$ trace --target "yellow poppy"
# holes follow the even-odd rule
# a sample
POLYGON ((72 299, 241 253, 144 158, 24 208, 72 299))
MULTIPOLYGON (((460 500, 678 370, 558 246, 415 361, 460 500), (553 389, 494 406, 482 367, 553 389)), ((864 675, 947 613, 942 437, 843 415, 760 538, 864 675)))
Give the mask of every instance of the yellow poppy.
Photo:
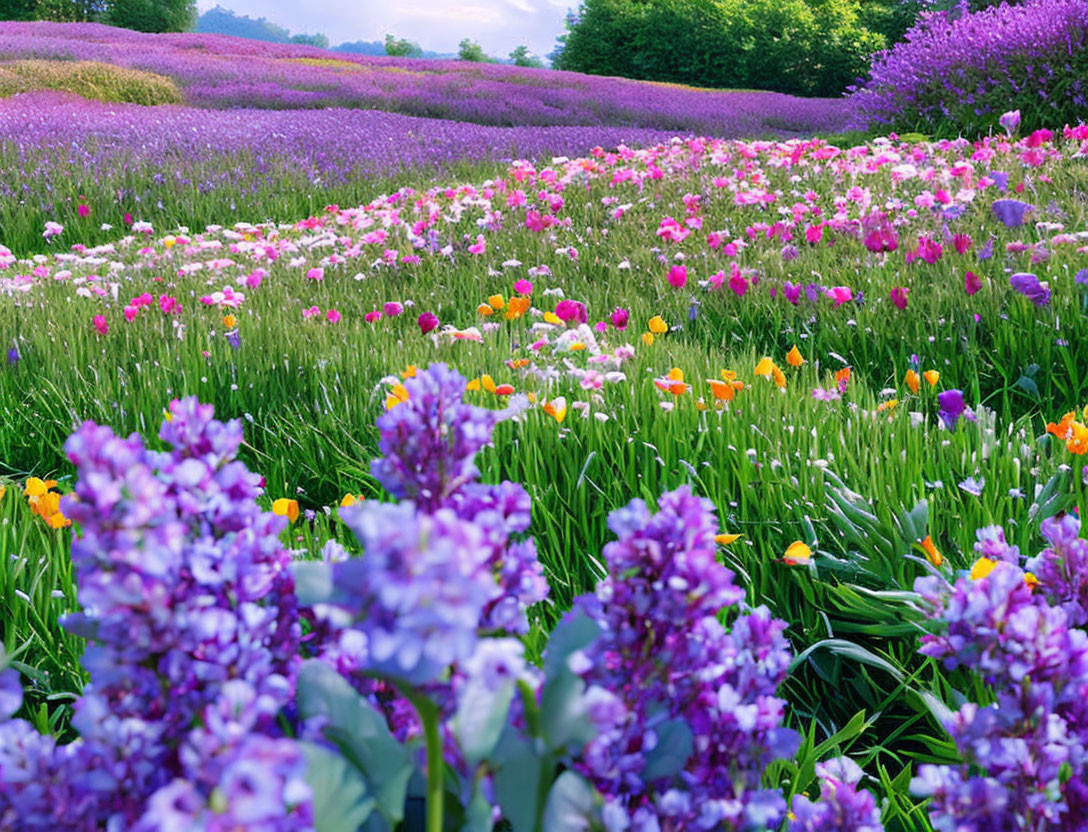
POLYGON ((233 329, 236 325, 237 322, 235 316, 231 314, 228 314, 223 317, 223 325, 228 329, 233 329))
POLYGON ((882 403, 878 405, 877 412, 882 412, 888 410, 893 410, 898 404, 898 399, 892 399, 882 403))
POLYGON ((562 325, 562 320, 553 312, 548 311, 544 313, 544 322, 554 325, 562 325))
POLYGON ((296 521, 299 514, 299 505, 296 499, 280 498, 273 502, 272 510, 275 515, 282 516, 286 516, 292 524, 296 521))
POLYGON ((389 410, 398 405, 409 400, 409 394, 406 388, 400 384, 396 384, 387 396, 385 402, 385 409, 389 410))
POLYGON ((347 492, 340 502, 340 507, 349 507, 355 505, 356 503, 364 500, 363 495, 354 495, 347 492))
POLYGON ((739 539, 742 535, 738 534, 721 533, 715 536, 715 542, 720 545, 728 545, 739 539))
POLYGON ((489 297, 487 301, 490 306, 496 311, 501 310, 505 307, 505 300, 502 294, 496 294, 489 297))
POLYGON ((804 364, 804 359, 797 346, 795 344, 787 354, 786 359, 788 364, 793 367, 798 368, 804 364))
POLYGON ((769 357, 765 357, 757 363, 753 373, 758 376, 763 376, 770 377, 775 366, 774 362, 769 357))
POLYGON ((1025 572, 1025 583, 1029 588, 1033 589, 1041 584, 1038 578, 1034 574, 1030 572, 1025 572))
POLYGON ((812 549, 802 541, 798 540, 790 544, 786 550, 783 559, 788 565, 801 565, 809 562, 812 554, 812 549))
POLYGON ((935 370, 928 370, 922 374, 927 383, 932 387, 938 384, 940 377, 940 373, 935 370))
POLYGON ((652 346, 654 342, 654 336, 652 332, 644 332, 641 337, 642 341, 648 346, 652 346))
POLYGON ((651 333, 658 334, 665 334, 668 330, 668 326, 661 316, 654 316, 649 321, 648 328, 651 333))
POLYGON ((980 557, 972 566, 969 577, 973 580, 980 580, 988 576, 997 565, 998 561, 984 557, 980 557))
POLYGON ((562 423, 567 413, 567 403, 565 397, 558 397, 558 398, 545 402, 543 408, 544 412, 552 416, 558 423, 562 423))

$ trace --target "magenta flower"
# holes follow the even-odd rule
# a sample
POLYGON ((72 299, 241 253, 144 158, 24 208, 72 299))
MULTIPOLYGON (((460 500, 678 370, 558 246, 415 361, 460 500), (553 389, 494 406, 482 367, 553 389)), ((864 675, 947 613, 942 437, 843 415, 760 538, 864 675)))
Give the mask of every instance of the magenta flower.
POLYGON ((341 314, 338 310, 334 309, 329 309, 326 315, 326 317, 329 323, 334 324, 338 323, 341 319, 341 314))
POLYGON ((566 299, 559 302, 555 307, 554 314, 566 323, 576 320, 581 323, 587 323, 587 311, 585 305, 579 302, 566 299))
POLYGON ((731 275, 729 281, 729 286, 736 295, 743 296, 747 291, 749 287, 748 281, 739 271, 734 270, 731 275))
POLYGON ((308 270, 305 276, 309 279, 317 281, 322 281, 324 278, 324 268, 315 267, 308 270))
POLYGON ((122 311, 127 322, 132 322, 138 314, 139 308, 133 305, 126 305, 122 311))
POLYGON ((82 218, 86 218, 90 213, 90 207, 86 204, 80 204, 77 209, 78 216, 82 218))
POLYGON ((619 330, 625 330, 628 324, 629 318, 629 311, 623 308, 617 307, 611 315, 611 321, 614 327, 619 330))
POLYGON ((970 271, 967 271, 964 278, 965 290, 968 296, 971 296, 977 293, 981 288, 982 284, 981 280, 977 275, 970 271))
POLYGON ((900 310, 903 310, 907 309, 909 289, 905 287, 896 287, 891 290, 890 294, 890 298, 893 304, 900 310))
POLYGON ((92 320, 92 324, 99 335, 105 335, 109 332, 109 327, 106 319, 104 315, 99 314, 94 316, 92 320))
POLYGON ((896 232, 891 226, 886 225, 869 232, 864 239, 864 244, 867 249, 875 253, 889 252, 897 249, 898 245, 898 240, 896 232))
POLYGON ((688 277, 686 267, 682 265, 676 265, 671 268, 667 277, 668 283, 674 288, 682 288, 686 285, 688 277))
POLYGON ((1019 127, 1021 120, 1021 114, 1019 109, 1007 112, 1000 116, 999 121, 1000 126, 1004 128, 1008 136, 1012 136, 1019 127))
POLYGON ((390 301, 385 303, 383 308, 385 316, 392 317, 397 317, 403 312, 403 306, 398 302, 390 301))
POLYGON ((525 279, 516 281, 513 287, 515 292, 524 295, 530 295, 533 290, 533 284, 529 281, 525 279))
POLYGON ((382 313, 378 310, 372 310, 364 315, 365 322, 372 323, 376 322, 382 317, 382 313))
POLYGON ((851 287, 841 286, 836 287, 832 287, 827 290, 827 294, 833 298, 835 308, 853 300, 851 287))
POLYGON ((426 334, 436 329, 439 325, 439 320, 435 314, 431 312, 424 312, 417 318, 417 323, 421 330, 422 334, 426 334))

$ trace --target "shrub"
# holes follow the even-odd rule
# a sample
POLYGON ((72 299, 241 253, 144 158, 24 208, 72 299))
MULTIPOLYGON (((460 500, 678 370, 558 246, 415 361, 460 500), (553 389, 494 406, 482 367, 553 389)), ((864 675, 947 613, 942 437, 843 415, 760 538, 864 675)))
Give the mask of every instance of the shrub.
POLYGON ((65 61, 32 59, 0 64, 0 98, 35 90, 51 90, 71 92, 88 99, 110 102, 121 102, 151 105, 181 103, 182 94, 173 81, 161 75, 92 61, 65 61))
POLYGON ((856 119, 875 129, 925 130, 942 135, 979 133, 995 126, 1000 113, 1019 108, 1025 129, 1036 129, 1046 124, 1075 123, 1088 106, 1088 0, 1036 0, 1020 6, 999 5, 971 14, 965 4, 954 11, 922 15, 906 36, 906 41, 874 57, 870 80, 853 94, 856 119))
POLYGON ((871 52, 884 46, 884 39, 860 25, 858 0, 651 0, 634 4, 619 0, 586 0, 571 22, 555 67, 580 72, 696 85, 706 87, 764 89, 807 95, 837 95, 864 70, 871 52))

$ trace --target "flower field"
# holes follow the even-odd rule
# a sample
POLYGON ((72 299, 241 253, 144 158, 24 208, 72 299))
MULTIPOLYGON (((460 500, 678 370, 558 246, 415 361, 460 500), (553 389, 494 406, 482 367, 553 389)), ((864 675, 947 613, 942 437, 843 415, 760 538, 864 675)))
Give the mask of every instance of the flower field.
MULTIPOLYGON (((0 829, 405 830, 1079 830, 1088 808, 1088 542, 1079 537, 1088 486, 1088 127, 1020 131, 1015 112, 978 140, 704 137, 668 122, 595 122, 508 128, 361 110, 230 110, 227 81, 203 81, 187 35, 140 55, 89 27, 2 26, 0 52, 25 58, 113 61, 175 79, 187 105, 147 107, 33 91, 1 103, 0 412, 0 602, 1 608, 0 829)), ((254 60, 287 62, 319 50, 259 45, 254 60)))

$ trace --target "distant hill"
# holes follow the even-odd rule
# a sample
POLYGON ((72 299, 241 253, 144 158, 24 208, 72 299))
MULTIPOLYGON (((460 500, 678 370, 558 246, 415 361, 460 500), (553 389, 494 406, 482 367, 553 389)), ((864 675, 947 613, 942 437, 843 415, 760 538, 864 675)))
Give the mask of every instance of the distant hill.
MULTIPOLYGON (((199 16, 195 31, 201 33, 221 34, 268 42, 285 44, 291 43, 317 46, 330 49, 328 38, 322 34, 294 34, 287 29, 262 18, 250 18, 219 5, 199 16)), ((330 47, 335 51, 374 56, 385 56, 386 52, 384 41, 352 41, 330 47)), ((439 53, 425 50, 419 57, 429 59, 452 59, 457 57, 456 53, 439 53)))

